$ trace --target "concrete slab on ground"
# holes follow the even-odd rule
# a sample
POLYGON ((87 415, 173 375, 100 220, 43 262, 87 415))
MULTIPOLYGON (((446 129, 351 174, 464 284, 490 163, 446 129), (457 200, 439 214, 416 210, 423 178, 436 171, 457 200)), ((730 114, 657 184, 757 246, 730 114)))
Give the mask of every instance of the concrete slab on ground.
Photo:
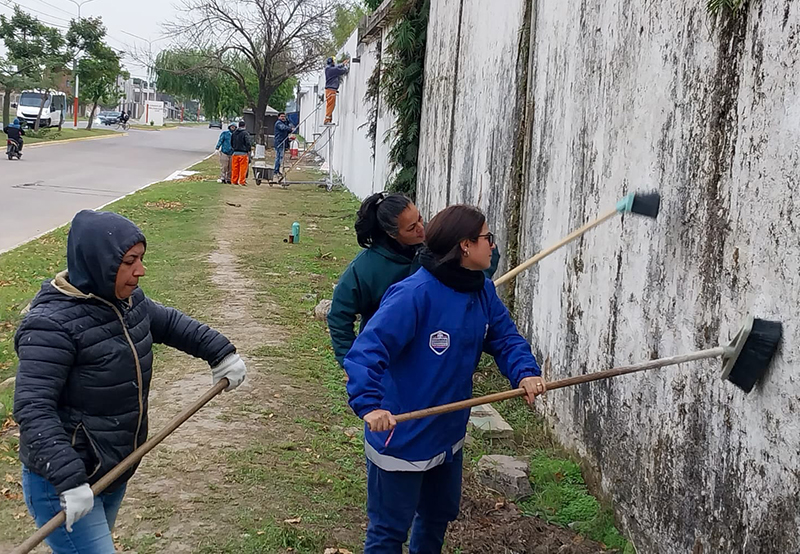
POLYGON ((487 404, 478 406, 472 408, 469 421, 469 426, 482 432, 483 436, 494 439, 509 439, 513 438, 514 433, 513 429, 491 405, 487 404))

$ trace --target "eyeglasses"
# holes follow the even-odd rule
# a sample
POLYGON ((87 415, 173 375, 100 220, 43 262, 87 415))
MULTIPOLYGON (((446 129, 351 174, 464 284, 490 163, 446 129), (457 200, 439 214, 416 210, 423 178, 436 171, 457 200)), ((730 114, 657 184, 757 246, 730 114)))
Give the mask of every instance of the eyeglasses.
POLYGON ((480 238, 485 237, 487 240, 490 246, 494 246, 495 245, 494 234, 490 232, 490 233, 476 236, 476 240, 480 238))

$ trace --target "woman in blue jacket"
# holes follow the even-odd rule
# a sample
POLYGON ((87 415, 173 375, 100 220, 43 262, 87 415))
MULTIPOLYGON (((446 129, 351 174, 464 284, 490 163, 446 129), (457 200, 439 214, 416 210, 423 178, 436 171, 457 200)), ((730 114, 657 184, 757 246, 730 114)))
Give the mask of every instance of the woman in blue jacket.
POLYGON ((23 465, 22 484, 26 505, 39 528, 63 509, 66 513, 66 522, 45 540, 55 554, 114 554, 111 532, 134 466, 96 498, 90 487, 147 440, 148 428, 147 406, 152 370, 154 343, 165 344, 207 361, 211 368, 212 383, 227 377, 231 391, 245 379, 246 367, 228 338, 177 310, 150 300, 137 285, 144 274, 145 237, 135 224, 118 214, 84 210, 73 219, 67 242, 67 270, 43 284, 16 333, 15 346, 19 359, 15 389, 14 416, 20 427, 19 455, 23 465))
POLYGON ((546 391, 537 363, 526 340, 519 333, 490 281, 483 272, 491 264, 494 241, 481 211, 469 206, 455 205, 441 211, 427 226, 426 246, 420 254, 423 269, 389 288, 374 316, 356 340, 343 362, 349 378, 347 387, 351 409, 365 421, 365 448, 368 472, 368 527, 364 554, 399 554, 411 527, 410 554, 440 553, 448 523, 457 517, 461 491, 462 452, 469 410, 396 424, 394 415, 472 397, 472 377, 483 351, 492 355, 512 386, 526 389, 528 402, 546 391))

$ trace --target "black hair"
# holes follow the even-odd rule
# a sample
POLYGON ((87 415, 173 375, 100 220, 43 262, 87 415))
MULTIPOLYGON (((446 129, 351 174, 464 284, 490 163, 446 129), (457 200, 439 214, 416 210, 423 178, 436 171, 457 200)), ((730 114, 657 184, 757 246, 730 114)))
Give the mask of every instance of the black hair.
POLYGON ((371 195, 363 201, 357 213, 355 228, 358 242, 362 247, 367 248, 382 236, 387 235, 394 238, 398 232, 398 218, 402 212, 412 204, 411 200, 403 194, 397 193, 386 193, 382 192, 371 195))
POLYGON ((246 127, 246 122, 244 120, 240 120, 238 125, 241 129, 242 128, 246 127))
POLYGON ((426 227, 426 237, 425 244, 434 256, 438 259, 439 263, 460 262, 462 253, 460 243, 465 240, 475 241, 480 234, 486 219, 485 215, 477 208, 467 205, 454 205, 446 208, 433 217, 426 227))
POLYGON ((279 112, 278 117, 280 117, 282 115, 286 115, 286 113, 284 112, 279 112))

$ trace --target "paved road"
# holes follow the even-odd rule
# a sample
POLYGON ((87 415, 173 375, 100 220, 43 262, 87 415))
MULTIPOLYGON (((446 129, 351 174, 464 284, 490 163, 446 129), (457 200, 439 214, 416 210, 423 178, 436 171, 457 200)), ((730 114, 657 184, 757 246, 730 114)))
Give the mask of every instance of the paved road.
POLYGON ((80 210, 97 208, 146 185, 164 179, 176 171, 185 168, 202 159, 213 151, 219 133, 217 129, 194 128, 180 128, 158 132, 130 130, 128 135, 106 139, 39 146, 34 148, 25 147, 23 160, 8 161, 4 155, 0 158, 0 252, 4 251, 67 222, 80 210))

